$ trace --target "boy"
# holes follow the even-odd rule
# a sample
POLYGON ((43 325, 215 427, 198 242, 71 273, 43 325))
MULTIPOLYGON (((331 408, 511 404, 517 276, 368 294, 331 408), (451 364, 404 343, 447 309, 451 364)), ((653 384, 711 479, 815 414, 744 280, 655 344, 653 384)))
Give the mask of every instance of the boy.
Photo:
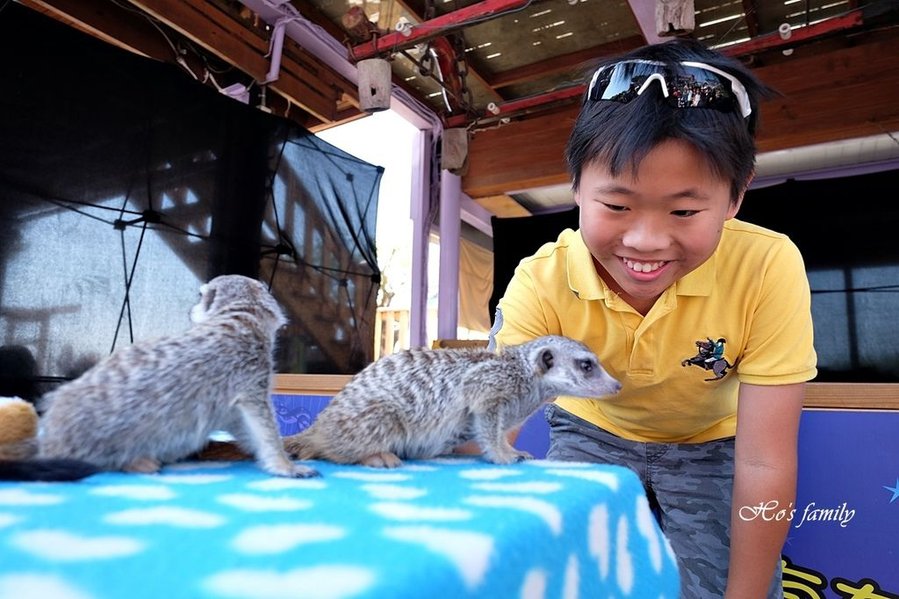
POLYGON ((562 334, 585 342, 624 386, 619 394, 591 401, 562 397, 545 409, 552 433, 548 459, 603 462, 628 466, 638 473, 679 562, 683 597, 781 598, 780 553, 790 522, 745 517, 761 504, 790 509, 795 497, 798 425, 806 382, 816 375, 808 283, 799 251, 785 236, 734 219, 753 174, 758 96, 767 90, 740 64, 687 39, 642 48, 596 69, 566 148, 580 224, 520 263, 498 307, 494 336, 499 345, 514 344, 544 334, 562 334))

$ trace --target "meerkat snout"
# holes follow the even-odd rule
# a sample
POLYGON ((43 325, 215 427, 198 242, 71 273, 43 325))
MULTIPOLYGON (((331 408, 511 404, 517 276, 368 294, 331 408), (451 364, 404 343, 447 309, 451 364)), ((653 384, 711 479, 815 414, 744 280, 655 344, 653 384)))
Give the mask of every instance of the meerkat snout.
POLYGON ((592 398, 615 394, 621 389, 621 384, 602 367, 594 353, 583 344, 572 339, 561 337, 548 337, 546 345, 539 349, 538 368, 542 373, 542 382, 559 395, 592 398))

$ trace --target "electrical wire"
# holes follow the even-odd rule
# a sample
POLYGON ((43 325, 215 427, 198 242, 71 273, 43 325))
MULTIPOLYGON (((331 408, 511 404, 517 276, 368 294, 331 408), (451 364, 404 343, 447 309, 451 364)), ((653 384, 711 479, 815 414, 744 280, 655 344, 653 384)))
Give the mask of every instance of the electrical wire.
MULTIPOLYGON (((127 307, 129 311, 129 322, 130 340, 133 344, 133 330, 131 330, 130 307, 130 292, 132 284, 147 227, 146 220, 143 225, 140 236, 132 263, 130 273, 127 271, 127 261, 125 265, 125 292, 116 327, 111 348, 110 353, 114 351, 125 312, 127 307)), ((124 239, 123 241, 123 255, 124 253, 124 239)), ((122 234, 124 237, 124 230, 122 234)))

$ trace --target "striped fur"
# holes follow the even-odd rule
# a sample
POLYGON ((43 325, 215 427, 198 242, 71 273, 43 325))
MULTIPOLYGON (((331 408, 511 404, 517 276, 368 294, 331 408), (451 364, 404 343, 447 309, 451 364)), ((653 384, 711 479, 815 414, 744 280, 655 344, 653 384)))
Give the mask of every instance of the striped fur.
POLYGON ((339 463, 358 463, 379 467, 397 467, 405 459, 424 459, 450 452, 459 445, 472 440, 478 442, 488 461, 504 464, 530 457, 508 444, 507 433, 518 426, 542 404, 560 395, 596 397, 617 392, 621 387, 600 365, 595 355, 581 343, 564 337, 547 336, 516 346, 508 347, 498 354, 482 349, 414 349, 387 356, 373 363, 353 378, 319 415, 310 428, 285 440, 286 450, 302 459, 318 458, 339 463))

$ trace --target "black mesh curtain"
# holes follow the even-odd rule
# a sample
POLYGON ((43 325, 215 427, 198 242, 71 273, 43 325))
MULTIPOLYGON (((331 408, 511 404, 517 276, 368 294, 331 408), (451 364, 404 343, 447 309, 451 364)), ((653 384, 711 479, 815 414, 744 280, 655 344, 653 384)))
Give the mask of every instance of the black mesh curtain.
POLYGON ((812 292, 812 309, 815 327, 815 345, 819 358, 819 374, 816 380, 823 382, 899 382, 899 272, 899 245, 895 242, 899 227, 899 207, 895 200, 895 191, 899 185, 899 169, 870 174, 815 180, 791 180, 779 185, 748 191, 738 218, 785 233, 795 242, 803 254, 812 292))
POLYGON ((279 345, 279 368, 285 372, 355 372, 370 360, 378 273, 374 237, 381 169, 352 157, 288 121, 236 102, 193 80, 179 68, 134 56, 13 3, 0 10, 0 378, 0 382, 53 380, 73 374, 122 343, 186 330, 199 283, 219 274, 241 273, 268 282, 291 318, 279 345))
POLYGON ((491 321, 494 317, 496 306, 503 295, 521 259, 530 256, 546 243, 554 241, 565 228, 578 229, 578 209, 573 209, 553 213, 526 217, 504 218, 492 217, 494 260, 494 277, 493 290, 489 306, 491 321))

